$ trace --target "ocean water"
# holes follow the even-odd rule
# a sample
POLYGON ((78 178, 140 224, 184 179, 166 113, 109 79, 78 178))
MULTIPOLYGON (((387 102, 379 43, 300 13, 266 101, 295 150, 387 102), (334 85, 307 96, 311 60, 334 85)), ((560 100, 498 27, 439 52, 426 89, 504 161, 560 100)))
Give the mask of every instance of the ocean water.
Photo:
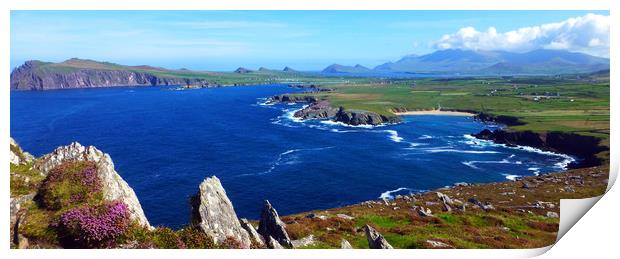
POLYGON ((302 90, 279 85, 258 86, 218 88, 182 91, 171 91, 167 88, 120 88, 23 92, 11 92, 10 115, 10 133, 25 150, 37 156, 50 152, 58 146, 77 141, 85 145, 93 145, 111 155, 117 170, 135 191, 151 224, 178 228, 189 222, 190 212, 189 197, 197 192, 198 186, 205 177, 215 175, 220 178, 239 216, 258 219, 263 199, 269 199, 281 215, 347 205, 367 200, 448 186, 458 182, 478 183, 504 181, 518 177, 563 170, 572 157, 526 148, 513 148, 474 139, 467 134, 499 126, 485 124, 466 117, 442 116, 406 116, 403 123, 377 127, 352 127, 326 121, 297 121, 291 114, 304 105, 264 104, 268 96, 302 90))

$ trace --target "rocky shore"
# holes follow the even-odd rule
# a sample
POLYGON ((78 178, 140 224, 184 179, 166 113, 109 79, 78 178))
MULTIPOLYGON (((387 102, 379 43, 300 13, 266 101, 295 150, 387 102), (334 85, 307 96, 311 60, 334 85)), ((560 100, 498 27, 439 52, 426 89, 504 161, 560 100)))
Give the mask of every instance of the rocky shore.
POLYGON ((349 125, 355 126, 366 125, 372 125, 374 126, 384 124, 398 123, 402 121, 398 115, 391 116, 381 115, 374 112, 362 110, 346 109, 343 107, 336 108, 332 106, 328 100, 324 100, 312 95, 285 95, 287 94, 270 97, 268 102, 295 103, 310 103, 307 107, 295 112, 294 116, 305 120, 312 119, 331 119, 332 121, 339 122, 349 125))
POLYGON ((499 129, 492 131, 486 129, 476 134, 473 134, 474 137, 486 140, 490 140, 496 143, 503 144, 510 146, 526 146, 548 151, 576 156, 579 159, 568 166, 573 168, 597 166, 602 164, 602 159, 596 156, 601 152, 609 149, 600 144, 600 139, 590 136, 579 135, 574 133, 554 132, 545 132, 541 133, 529 131, 515 131, 499 129))
POLYGON ((559 220, 559 198, 583 198, 601 195, 606 190, 609 168, 605 166, 572 170, 559 174, 548 174, 507 182, 484 184, 457 183, 453 186, 418 194, 398 195, 392 199, 369 201, 354 205, 281 217, 269 201, 265 201, 258 222, 238 218, 231 202, 217 177, 207 177, 198 187, 197 195, 192 198, 192 220, 188 226, 177 231, 162 227, 151 227, 134 192, 115 170, 110 156, 91 146, 85 147, 77 143, 61 147, 39 158, 32 157, 11 140, 10 154, 11 160, 11 248, 18 248, 307 248, 373 248, 380 249, 403 248, 525 248, 546 246, 554 242, 559 220))

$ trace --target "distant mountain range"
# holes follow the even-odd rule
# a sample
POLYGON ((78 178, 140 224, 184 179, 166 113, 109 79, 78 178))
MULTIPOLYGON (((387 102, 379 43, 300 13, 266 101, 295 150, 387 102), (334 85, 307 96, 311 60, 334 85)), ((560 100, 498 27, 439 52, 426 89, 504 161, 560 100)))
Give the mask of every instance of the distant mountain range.
POLYGON ((336 64, 328 66, 321 72, 330 73, 398 72, 413 73, 476 74, 549 74, 572 73, 586 73, 600 70, 609 69, 609 59, 578 53, 559 50, 549 50, 541 49, 523 53, 518 53, 502 51, 481 51, 454 49, 441 50, 425 55, 408 55, 395 62, 389 62, 378 66, 371 70, 360 65, 352 66, 345 66, 336 64))
POLYGON ((346 66, 337 64, 333 64, 329 66, 322 70, 323 73, 360 73, 369 72, 372 70, 370 69, 359 64, 358 64, 354 66, 346 66))

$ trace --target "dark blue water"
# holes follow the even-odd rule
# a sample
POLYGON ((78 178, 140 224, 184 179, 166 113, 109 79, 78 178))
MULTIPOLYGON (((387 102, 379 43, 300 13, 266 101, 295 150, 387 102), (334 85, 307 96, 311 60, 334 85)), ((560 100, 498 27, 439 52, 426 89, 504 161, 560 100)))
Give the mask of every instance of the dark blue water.
POLYGON ((218 175, 240 217, 258 218, 263 199, 269 199, 282 215, 310 210, 340 206, 397 194, 437 188, 459 182, 489 182, 502 181, 515 177, 560 170, 569 159, 565 156, 533 150, 509 148, 470 138, 465 134, 475 133, 489 126, 465 117, 437 116, 407 116, 402 124, 371 128, 356 128, 320 122, 298 122, 290 118, 290 114, 302 105, 260 105, 267 96, 300 90, 275 85, 271 86, 236 87, 180 91, 171 91, 164 88, 124 88, 30 92, 11 92, 11 135, 28 151, 38 156, 51 151, 58 146, 77 141, 85 145, 93 145, 111 155, 117 170, 136 192, 148 218, 153 224, 178 227, 188 223, 190 214, 189 197, 197 192, 198 185, 207 176, 218 175))

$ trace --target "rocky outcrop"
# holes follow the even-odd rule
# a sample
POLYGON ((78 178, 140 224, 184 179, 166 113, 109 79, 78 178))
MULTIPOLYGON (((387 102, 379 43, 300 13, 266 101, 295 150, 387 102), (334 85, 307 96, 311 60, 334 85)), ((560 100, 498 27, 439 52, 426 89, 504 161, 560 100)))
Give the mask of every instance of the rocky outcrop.
POLYGON ((368 111, 358 110, 347 110, 342 107, 340 107, 337 113, 334 118, 335 121, 340 122, 351 125, 378 125, 386 123, 396 123, 401 122, 400 117, 396 116, 390 116, 380 115, 376 113, 368 111))
POLYGON ((314 235, 310 235, 303 238, 296 240, 292 240, 291 242, 294 248, 298 248, 307 246, 311 245, 315 243, 315 239, 314 235))
POLYGON ((464 111, 466 112, 475 113, 475 119, 477 119, 486 122, 492 122, 502 124, 509 126, 513 126, 524 125, 525 123, 521 121, 516 117, 503 115, 494 115, 480 112, 472 111, 464 111))
POLYGON ((249 236, 251 241, 261 247, 265 246, 265 241, 263 237, 259 234, 254 226, 249 223, 247 219, 243 218, 239 220, 242 227, 247 232, 249 236))
POLYGON ((595 155, 608 149, 600 145, 600 139, 592 136, 585 136, 572 133, 556 132, 543 132, 541 133, 529 131, 508 131, 499 129, 494 131, 486 129, 472 136, 480 139, 491 140, 496 143, 503 144, 510 146, 527 146, 548 151, 576 156, 581 160, 570 164, 570 168, 595 166, 601 164, 601 160, 595 155))
POLYGON ((34 157, 30 154, 27 152, 23 151, 13 138, 10 138, 10 145, 9 160, 11 164, 15 164, 16 165, 28 163, 33 161, 34 157))
POLYGON ((347 240, 343 239, 341 241, 341 247, 339 248, 344 249, 353 249, 353 248, 349 242, 347 240))
POLYGON ((290 248, 293 247, 291 240, 286 230, 286 225, 281 220, 276 210, 271 205, 268 200, 264 200, 264 205, 262 210, 259 224, 258 233, 262 235, 267 241, 272 238, 279 242, 282 246, 290 248))
POLYGON ((238 68, 234 71, 234 73, 243 74, 250 73, 254 71, 243 67, 240 67, 238 68))
POLYGON ((294 113, 294 117, 305 119, 323 119, 335 117, 339 110, 338 108, 331 107, 329 101, 323 100, 314 103, 305 108, 298 111, 294 113))
POLYGON ((128 206, 131 218, 144 226, 150 227, 149 223, 144 213, 136 195, 132 188, 128 185, 114 169, 114 165, 109 155, 92 146, 85 147, 75 141, 69 145, 59 147, 51 153, 47 154, 42 157, 35 163, 34 167, 41 172, 41 174, 46 175, 55 167, 67 161, 87 161, 94 162, 96 166, 98 175, 102 183, 102 191, 105 199, 110 201, 115 200, 120 200, 128 206))
POLYGON ((279 95, 273 96, 269 98, 269 102, 276 103, 274 102, 291 103, 313 103, 318 101, 317 97, 309 95, 289 95, 285 94, 283 95, 279 95))
POLYGON ((212 176, 205 179, 200 185, 198 194, 193 207, 194 211, 194 220, 203 231, 206 234, 213 239, 214 243, 219 244, 225 242, 227 238, 233 238, 241 243, 243 248, 250 248, 251 242, 249 234, 242 226, 226 193, 219 180, 216 176, 212 176))
MULTIPOLYGON (((63 66, 62 63, 47 63, 39 61, 27 61, 21 66, 12 71, 10 78, 10 90, 38 90, 61 89, 88 88, 128 86, 170 86, 174 85, 197 86, 204 87, 211 86, 215 86, 216 84, 207 80, 200 78, 169 76, 163 76, 155 71, 145 70, 138 67, 130 67, 117 65, 113 68, 93 68, 93 65, 83 67, 63 66)), ((172 73, 172 70, 164 70, 172 73)))
POLYGON ((393 248, 382 235, 375 230, 375 229, 368 225, 365 225, 364 229, 368 242, 369 248, 372 249, 393 249, 393 248))

